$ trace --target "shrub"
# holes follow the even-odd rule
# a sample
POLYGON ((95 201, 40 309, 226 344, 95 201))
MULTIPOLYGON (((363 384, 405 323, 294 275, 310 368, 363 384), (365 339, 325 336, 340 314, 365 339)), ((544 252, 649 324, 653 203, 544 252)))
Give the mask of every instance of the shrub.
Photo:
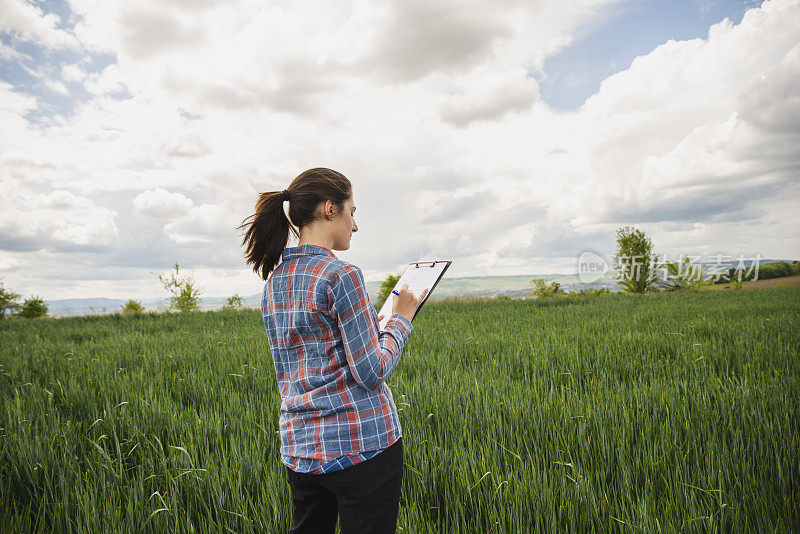
POLYGON ((32 297, 25 300, 21 306, 18 315, 25 318, 33 318, 46 317, 48 313, 48 307, 44 300, 39 297, 32 297))
POLYGON ((782 261, 780 262, 774 262, 762 265, 759 266, 759 270, 758 279, 767 279, 791 276, 793 272, 791 264, 782 261))
POLYGON ((617 281, 627 292, 636 293, 642 293, 656 290, 656 279, 652 270, 652 266, 658 258, 653 252, 653 244, 651 240, 644 232, 633 227, 626 226, 618 229, 616 233, 617 251, 614 257, 615 269, 617 273, 617 281))
POLYGON ((241 309, 243 306, 243 301, 242 297, 235 293, 233 296, 227 298, 227 302, 223 307, 223 309, 241 309))
POLYGON ((0 319, 2 319, 18 310, 20 306, 18 302, 21 297, 22 296, 10 290, 6 289, 0 284, 0 319))
MULTIPOLYGON (((773 262, 759 265, 757 279, 770 279, 796 275, 800 273, 800 262, 794 261, 790 263, 783 261, 778 262, 773 262)), ((754 279, 755 275, 755 268, 746 268, 741 271, 741 281, 750 281, 754 279)), ((739 273, 737 273, 735 268, 730 268, 728 274, 728 279, 717 283, 725 283, 739 279, 739 273)))
MULTIPOLYGON (((690 257, 686 255, 678 262, 666 262, 666 268, 668 276, 666 280, 656 282, 653 287, 659 291, 672 291, 684 289, 698 289, 707 283, 702 278, 703 274, 701 265, 691 263, 690 257)), ((709 278, 708 282, 713 284, 713 279, 709 278)))
POLYGON ((124 315, 139 314, 143 313, 144 307, 138 302, 134 300, 129 299, 126 304, 122 306, 122 312, 124 315))
POLYGON ((174 266, 174 271, 167 275, 159 275, 158 277, 165 289, 171 294, 170 301, 170 307, 178 310, 182 312, 197 310, 199 309, 199 297, 201 290, 196 281, 190 276, 180 276, 179 266, 176 262, 174 266))
POLYGON ((542 278, 532 279, 534 287, 528 295, 542 298, 546 298, 565 294, 558 282, 554 281, 547 285, 546 279, 542 278))
POLYGON ((381 286, 375 305, 378 310, 382 308, 385 302, 389 297, 396 284, 400 280, 400 276, 389 273, 386 277, 381 286))

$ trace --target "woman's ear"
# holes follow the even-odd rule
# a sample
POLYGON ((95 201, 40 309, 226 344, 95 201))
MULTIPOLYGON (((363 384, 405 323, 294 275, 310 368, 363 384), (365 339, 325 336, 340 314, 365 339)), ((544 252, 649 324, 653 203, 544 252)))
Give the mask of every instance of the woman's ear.
POLYGON ((327 220, 333 220, 334 205, 332 201, 327 199, 324 203, 323 208, 323 213, 327 220))

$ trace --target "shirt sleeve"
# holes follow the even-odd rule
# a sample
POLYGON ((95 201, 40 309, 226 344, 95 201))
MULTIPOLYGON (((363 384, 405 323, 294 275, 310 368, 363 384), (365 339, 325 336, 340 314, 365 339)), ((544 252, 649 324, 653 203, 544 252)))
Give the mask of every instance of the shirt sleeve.
POLYGON ((357 383, 367 390, 376 390, 397 365, 403 349, 413 329, 412 322, 398 314, 392 314, 384 331, 380 333, 378 315, 368 296, 362 272, 358 267, 348 264, 335 273, 327 290, 331 316, 338 322, 349 367, 357 383))

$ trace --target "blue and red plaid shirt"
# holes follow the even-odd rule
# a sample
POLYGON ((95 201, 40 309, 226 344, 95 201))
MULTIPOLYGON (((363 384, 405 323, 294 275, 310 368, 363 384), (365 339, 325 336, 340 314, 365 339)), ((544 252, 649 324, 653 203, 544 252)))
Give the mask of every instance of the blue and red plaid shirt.
POLYGON ((379 331, 378 315, 368 296, 362 272, 358 267, 339 259, 327 248, 309 244, 286 248, 280 263, 266 282, 262 296, 261 308, 282 401, 280 409, 281 462, 294 471, 317 474, 334 471, 357 464, 386 449, 403 435, 392 393, 384 381, 396 366, 413 327, 410 321, 397 313, 392 315, 384 331, 379 331))

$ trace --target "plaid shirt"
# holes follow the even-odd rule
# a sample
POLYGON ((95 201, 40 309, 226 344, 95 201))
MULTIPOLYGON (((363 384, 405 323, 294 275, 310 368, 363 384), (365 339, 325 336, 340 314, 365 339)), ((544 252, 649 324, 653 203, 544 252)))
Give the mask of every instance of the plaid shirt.
POLYGON ((261 308, 282 401, 280 409, 281 461, 294 471, 316 473, 328 472, 354 465, 384 450, 403 435, 392 393, 384 381, 396 366, 413 327, 410 321, 398 314, 392 315, 384 331, 378 332, 378 315, 367 294, 362 272, 358 267, 339 259, 327 248, 309 244, 286 248, 281 261, 264 286, 261 308))

